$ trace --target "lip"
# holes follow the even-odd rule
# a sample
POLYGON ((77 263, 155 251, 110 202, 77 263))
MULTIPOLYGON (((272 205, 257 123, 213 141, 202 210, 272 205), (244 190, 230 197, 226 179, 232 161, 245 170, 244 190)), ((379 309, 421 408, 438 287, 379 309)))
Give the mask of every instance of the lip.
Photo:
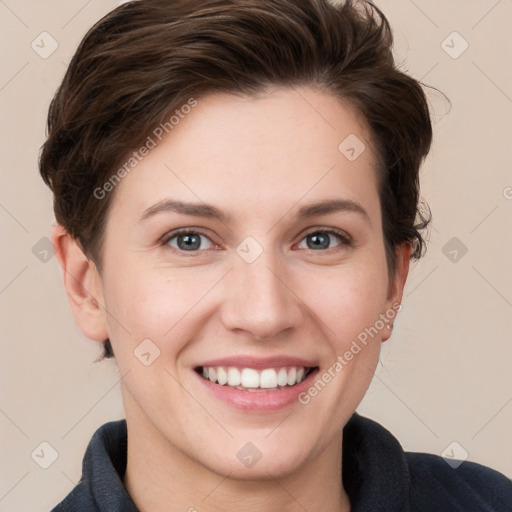
POLYGON ((258 369, 292 366, 314 367, 314 370, 310 372, 302 382, 293 386, 277 391, 246 391, 215 383, 203 377, 196 371, 192 371, 200 385, 206 392, 210 396, 233 408, 246 412, 267 413, 279 411, 294 405, 299 405, 298 396, 309 388, 319 371, 318 365, 302 359, 287 357, 264 358, 233 357, 231 358, 211 360, 197 366, 196 369, 202 366, 220 366, 247 367, 258 369))
POLYGON ((200 367, 212 367, 219 366, 243 368, 253 368, 259 370, 270 368, 278 368, 291 366, 312 368, 318 366, 318 362, 312 360, 308 360, 295 357, 283 356, 278 356, 263 358, 248 356, 235 356, 227 358, 221 358, 207 361, 197 364, 194 368, 196 369, 200 367))

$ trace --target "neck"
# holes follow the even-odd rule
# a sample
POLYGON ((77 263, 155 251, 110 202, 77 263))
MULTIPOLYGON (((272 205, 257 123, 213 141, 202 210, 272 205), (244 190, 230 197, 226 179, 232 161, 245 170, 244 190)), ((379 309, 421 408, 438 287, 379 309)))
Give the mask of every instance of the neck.
POLYGON ((171 444, 154 430, 150 423, 140 428, 130 423, 128 429, 128 453, 124 484, 130 496, 141 512, 195 512, 206 509, 210 512, 224 512, 235 505, 238 511, 265 512, 276 510, 284 512, 302 512, 306 510, 321 510, 325 512, 350 512, 350 503, 342 485, 341 471, 342 465, 342 435, 337 436, 319 456, 285 477, 277 478, 268 473, 268 478, 257 480, 238 480, 212 471, 171 444))

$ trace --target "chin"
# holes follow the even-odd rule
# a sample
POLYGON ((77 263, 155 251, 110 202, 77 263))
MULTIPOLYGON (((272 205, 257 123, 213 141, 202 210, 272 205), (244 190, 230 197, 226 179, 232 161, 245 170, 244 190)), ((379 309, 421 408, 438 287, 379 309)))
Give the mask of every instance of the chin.
POLYGON ((296 472, 306 461, 306 449, 303 441, 283 447, 282 443, 274 442, 255 436, 252 442, 249 437, 245 436, 241 442, 240 437, 230 442, 228 446, 223 447, 205 459, 201 453, 202 464, 210 470, 223 476, 229 475, 230 479, 245 481, 258 480, 271 480, 277 478, 284 478, 296 472))
POLYGON ((246 465, 238 460, 226 460, 219 465, 219 460, 215 461, 213 465, 210 469, 219 474, 225 476, 229 474, 230 479, 242 481, 259 481, 279 479, 285 478, 293 474, 300 469, 302 461, 297 460, 296 454, 287 456, 271 454, 252 463, 246 465))

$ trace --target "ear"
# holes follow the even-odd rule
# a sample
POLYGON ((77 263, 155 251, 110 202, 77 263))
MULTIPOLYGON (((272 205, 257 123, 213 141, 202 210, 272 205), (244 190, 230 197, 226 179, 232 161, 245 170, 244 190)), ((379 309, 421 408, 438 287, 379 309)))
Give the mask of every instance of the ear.
MULTIPOLYGON (((411 243, 404 243, 396 247, 396 269, 389 283, 388 294, 386 305, 386 311, 391 311, 398 312, 398 306, 401 305, 404 287, 406 282, 409 270, 410 259, 413 248, 411 243)), ((383 342, 387 340, 391 336, 394 320, 394 316, 389 321, 390 328, 385 328, 382 337, 383 342)))
POLYGON ((104 341, 108 338, 107 325, 104 310, 104 302, 101 278, 94 262, 87 258, 79 245, 63 226, 56 224, 52 232, 52 241, 55 254, 62 271, 64 285, 75 321, 86 337, 95 341, 104 341))

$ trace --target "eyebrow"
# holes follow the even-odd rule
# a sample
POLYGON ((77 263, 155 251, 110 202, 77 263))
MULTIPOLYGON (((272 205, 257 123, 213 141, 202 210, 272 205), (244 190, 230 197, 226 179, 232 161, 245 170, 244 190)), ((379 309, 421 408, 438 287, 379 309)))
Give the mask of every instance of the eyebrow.
MULTIPOLYGON (((157 214, 165 212, 174 212, 180 214, 199 217, 216 219, 225 223, 230 222, 232 216, 221 209, 205 203, 186 203, 170 199, 165 199, 146 209, 143 213, 139 221, 143 221, 157 214)), ((305 206, 300 209, 297 215, 299 219, 307 218, 339 212, 352 212, 360 214, 368 222, 370 222, 370 218, 366 210, 358 203, 352 200, 344 199, 331 199, 322 201, 305 206)))

